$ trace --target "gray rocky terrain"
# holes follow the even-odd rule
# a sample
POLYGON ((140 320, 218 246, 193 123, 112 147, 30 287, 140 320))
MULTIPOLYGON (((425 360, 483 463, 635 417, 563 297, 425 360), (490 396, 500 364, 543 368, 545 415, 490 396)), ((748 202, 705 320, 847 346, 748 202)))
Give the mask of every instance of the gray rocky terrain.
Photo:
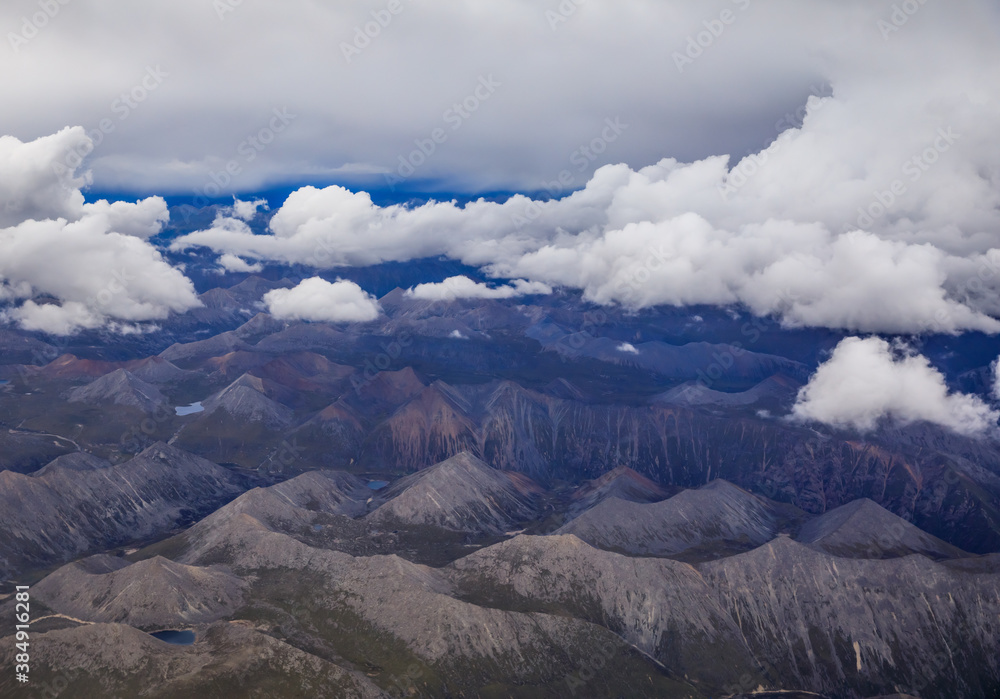
POLYGON ((137 408, 147 413, 153 411, 167 400, 157 387, 139 378, 125 369, 119 369, 97 379, 89 384, 71 391, 68 396, 69 402, 81 402, 95 404, 110 403, 137 408))
POLYGON ((771 675, 813 691, 843 695, 848 686, 859 695, 873 695, 897 688, 922 697, 990 697, 1000 690, 1000 579, 996 575, 959 572, 918 555, 888 560, 855 560, 832 557, 782 536, 749 553, 703 564, 698 568, 722 605, 739 624, 742 636, 769 664, 771 675))
POLYGON ((423 471, 399 480, 378 497, 383 503, 366 518, 370 521, 385 526, 397 523, 411 525, 428 525, 450 530, 477 533, 503 533, 517 524, 535 518, 536 512, 529 494, 519 487, 519 482, 492 468, 468 453, 462 453, 423 471))
POLYGON ((967 555, 959 549, 921 530, 905 520, 891 513, 867 498, 862 498, 832 510, 806 523, 798 535, 797 540, 819 550, 838 556, 853 558, 889 558, 915 554, 921 554, 933 559, 951 559, 967 555))
MULTIPOLYGON (((975 439, 923 423, 884 423, 864 433, 784 419, 799 387, 840 338, 836 333, 754 324, 748 337, 746 310, 680 309, 603 309, 564 289, 547 296, 429 302, 405 291, 428 278, 396 265, 336 270, 380 297, 381 315, 367 324, 283 321, 261 312, 264 292, 298 284, 296 269, 220 277, 217 262, 183 261, 198 270, 199 309, 157 321, 159 330, 108 339, 92 331, 61 339, 0 329, 0 576, 32 588, 32 686, 14 689, 10 676, 0 677, 0 695, 34 695, 88 697, 664 697, 988 698, 1000 695, 1000 442, 990 436, 975 439), (170 645, 148 635, 160 630, 193 631, 193 646, 170 645), (172 408, 201 402, 204 411, 178 416, 172 408)), ((928 338, 927 351, 952 387, 965 385, 987 401, 995 347, 981 338, 928 338)), ((457 262, 421 261, 435 275, 473 274, 457 262)), ((13 647, 10 628, 0 630, 0 656, 9 666, 13 647)), ((0 616, 12 619, 14 600, 0 590, 0 616)))
POLYGON ((290 423, 293 418, 293 410, 267 396, 267 389, 263 380, 245 373, 224 389, 204 401, 204 418, 221 409, 241 421, 262 423, 271 428, 280 428, 290 423))
POLYGON ((614 469, 596 479, 586 482, 572 492, 572 502, 568 512, 571 517, 594 507, 607 499, 614 498, 635 503, 650 503, 662 501, 669 497, 670 492, 642 475, 627 467, 622 466, 614 469))
POLYGON ((33 594, 50 608, 61 614, 94 622, 127 624, 142 629, 166 629, 213 621, 230 615, 241 605, 246 582, 220 569, 187 566, 158 557, 131 563, 117 557, 95 556, 65 566, 52 573, 33 589, 33 594))
MULTIPOLYGON (((0 690, 5 696, 46 697, 52 692, 87 699, 111 699, 131 697, 151 697, 155 699, 189 699, 193 697, 219 697, 240 696, 264 699, 275 697, 342 697, 353 699, 373 699, 392 696, 379 688, 362 672, 348 670, 259 631, 252 624, 220 622, 201 631, 193 646, 170 645, 130 626, 119 624, 87 624, 33 635, 34 646, 32 681, 29 687, 15 687, 10 672, 0 680, 0 690)), ((5 661, 13 660, 4 649, 5 661)))
POLYGON ((175 343, 160 353, 160 357, 174 363, 185 363, 181 366, 201 360, 235 351, 250 350, 250 345, 233 332, 226 332, 206 339, 183 343, 175 343))
POLYGON ((615 497, 605 499, 559 529, 558 534, 572 534, 597 547, 640 555, 674 555, 689 549, 713 544, 734 546, 755 547, 772 539, 778 531, 778 517, 772 504, 723 480, 717 480, 697 490, 686 490, 666 500, 655 503, 637 503, 615 497))
POLYGON ((210 511, 242 492, 243 488, 231 473, 215 464, 165 444, 155 444, 127 462, 112 466, 90 457, 65 458, 31 476, 0 470, 0 528, 8 534, 0 541, 0 574, 7 578, 11 573, 62 562, 82 554, 164 534, 199 513, 210 511))

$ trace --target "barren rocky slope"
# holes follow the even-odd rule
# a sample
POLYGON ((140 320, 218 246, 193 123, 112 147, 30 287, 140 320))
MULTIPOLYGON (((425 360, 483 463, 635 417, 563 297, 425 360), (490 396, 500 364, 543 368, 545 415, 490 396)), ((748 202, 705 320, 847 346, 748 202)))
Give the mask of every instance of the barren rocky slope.
MULTIPOLYGON (((285 670, 295 657, 340 686, 337 696, 363 691, 422 696, 622 696, 707 697, 734 695, 758 689, 809 692, 838 699, 875 696, 899 689, 924 697, 986 696, 1000 688, 1000 570, 991 558, 970 558, 960 551, 940 564, 920 555, 865 560, 866 551, 846 550, 833 555, 765 530, 775 522, 775 505, 721 481, 657 503, 639 505, 611 497, 601 501, 570 522, 591 521, 616 507, 666 507, 675 520, 660 533, 694 547, 717 544, 721 529, 701 526, 719 517, 737 523, 736 533, 769 539, 750 551, 696 564, 603 551, 570 534, 481 538, 516 516, 541 515, 534 507, 543 490, 463 455, 401 480, 377 496, 350 474, 322 471, 247 492, 183 533, 126 559, 99 555, 62 567, 33 588, 44 608, 93 625, 47 631, 40 638, 73 659, 83 657, 85 641, 100 649, 139 629, 193 628, 199 638, 193 647, 172 650, 159 697, 227 677, 228 655, 206 662, 216 653, 230 653, 227 634, 239 633, 251 649, 269 648, 265 665, 255 650, 246 650, 251 677, 258 667, 285 692, 298 691, 285 670), (435 568, 406 559, 414 540, 452 552, 446 566, 435 568), (397 532, 386 533, 382 512, 392 512, 397 532)), ((74 669, 73 686, 83 696, 97 696, 97 677, 109 687, 129 687, 119 663, 98 650, 86 670, 74 669)), ((851 517, 873 506, 865 503, 806 523, 802 530, 849 534, 888 517, 851 517)), ((134 642, 130 662, 161 668, 162 646, 134 642)), ((595 491, 590 483, 564 499, 566 509, 595 491)), ((641 539, 643 522, 615 521, 623 538, 633 526, 641 539)), ((80 623, 55 619, 44 623, 67 627, 80 623)), ((907 529, 905 541, 926 541, 907 529)))
POLYGON ((215 464, 165 444, 156 444, 129 461, 114 466, 91 461, 81 470, 76 462, 66 466, 57 463, 32 476, 0 471, 0 526, 7 534, 0 542, 0 575, 6 577, 13 573, 64 561, 81 554, 160 535, 211 510, 240 493, 244 488, 236 476, 215 464))
POLYGON ((142 629, 160 629, 215 620, 228 616, 241 605, 245 582, 220 569, 187 566, 157 557, 130 564, 123 559, 107 556, 94 556, 63 567, 52 573, 32 589, 35 596, 49 607, 69 616, 96 622, 123 623, 142 629))
POLYGON ((367 520, 381 524, 430 525, 450 530, 478 533, 503 533, 518 523, 534 519, 536 510, 531 501, 530 494, 518 487, 521 483, 492 468, 468 453, 462 453, 419 473, 401 479, 379 496, 379 500, 385 502, 370 514, 367 520))
POLYGON ((697 490, 686 490, 664 501, 647 504, 631 502, 614 497, 604 500, 559 529, 557 533, 574 535, 596 547, 642 555, 674 555, 691 548, 715 545, 754 547, 773 539, 778 530, 777 506, 722 480, 717 480, 697 490))
POLYGON ((796 540, 833 555, 855 558, 885 558, 898 557, 918 553, 933 559, 950 559, 967 555, 959 549, 925 532, 866 498, 863 498, 829 511, 807 523, 799 533, 796 540))

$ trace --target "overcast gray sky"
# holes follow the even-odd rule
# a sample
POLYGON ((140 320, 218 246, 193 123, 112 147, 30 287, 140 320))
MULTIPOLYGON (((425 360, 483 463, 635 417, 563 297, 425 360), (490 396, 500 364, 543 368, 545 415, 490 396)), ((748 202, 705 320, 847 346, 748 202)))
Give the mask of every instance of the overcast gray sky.
POLYGON ((743 156, 775 138, 777 121, 804 104, 806 97, 894 55, 950 53, 957 33, 975 47, 996 39, 996 25, 982 3, 929 1, 902 30, 885 39, 876 21, 892 14, 892 2, 845 0, 689 0, 539 0, 406 0, 339 3, 310 0, 69 0, 6 0, 0 9, 5 45, 0 47, 1 121, 4 132, 28 141, 72 124, 94 129, 106 118, 115 126, 90 159, 97 189, 189 190, 203 186, 209 173, 236 159, 242 170, 232 185, 244 191, 284 181, 366 181, 359 173, 388 173, 436 128, 445 128, 447 139, 411 178, 446 191, 535 190, 569 167, 578 189, 596 166, 622 161, 638 169, 668 156, 687 161, 720 154, 743 156), (276 107, 296 116, 286 129, 248 163, 246 140, 268 125, 276 107), (577 150, 601 135, 605 119, 618 117, 629 128, 592 157, 577 150), (474 94, 481 78, 492 79, 496 89, 471 112, 447 111, 474 94), (144 102, 121 100, 134 89, 144 102))

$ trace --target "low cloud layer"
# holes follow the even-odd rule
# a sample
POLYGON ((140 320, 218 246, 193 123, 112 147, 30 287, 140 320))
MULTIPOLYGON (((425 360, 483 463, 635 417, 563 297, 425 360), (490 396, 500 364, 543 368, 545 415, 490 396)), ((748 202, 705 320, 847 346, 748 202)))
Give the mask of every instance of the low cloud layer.
POLYGON ((508 285, 492 287, 482 283, 478 283, 465 276, 455 276, 438 283, 431 283, 421 284, 407 291, 408 296, 421 300, 444 301, 451 301, 461 299, 505 299, 529 295, 547 295, 552 293, 552 288, 547 285, 537 282, 530 282, 523 280, 514 280, 508 285))
POLYGON ((98 201, 87 205, 79 188, 88 181, 63 165, 90 142, 81 129, 66 129, 52 136, 25 144, 8 136, 0 140, 0 297, 8 306, 1 316, 29 330, 65 335, 110 324, 123 330, 134 329, 129 323, 162 319, 172 312, 182 312, 200 305, 190 280, 166 262, 159 251, 144 239, 158 233, 169 217, 164 199, 156 196, 135 203, 98 201))
POLYGON ((365 322, 374 320, 381 314, 381 309, 375 297, 366 292, 354 282, 342 280, 333 283, 314 277, 303 281, 292 289, 279 289, 273 290, 264 295, 263 300, 270 314, 280 319, 328 322, 365 322))
MULTIPOLYGON (((1000 251, 980 221, 1000 229, 999 191, 955 180, 948 169, 927 177, 892 219, 870 220, 866 229, 853 223, 855 205, 866 203, 865 184, 854 184, 855 194, 823 189, 811 194, 796 183, 801 169, 791 164, 769 171, 770 182, 758 181, 727 201, 718 192, 732 176, 723 157, 689 164, 666 160, 636 172, 622 165, 601 168, 584 189, 560 200, 537 201, 518 195, 501 204, 478 200, 463 207, 436 201, 416 208, 374 205, 365 192, 354 193, 340 187, 299 189, 290 196, 271 221, 271 235, 256 235, 239 219, 221 218, 211 229, 186 235, 173 243, 176 250, 199 245, 249 258, 329 268, 446 255, 501 277, 580 289, 588 300, 637 308, 666 304, 743 305, 759 315, 775 314, 790 326, 820 326, 852 331, 900 333, 1000 332, 1000 251), (925 211, 926 204, 945 191, 981 191, 966 210, 925 211), (801 200, 811 200, 815 209, 803 208, 801 200), (824 221, 812 216, 830 209, 824 221)), ((786 136, 785 154, 799 147, 813 149, 814 138, 805 127, 786 136)), ((839 156, 832 141, 823 167, 834 167, 839 156)), ((888 174, 868 175, 874 181, 888 174)))
POLYGON ((932 423, 965 435, 983 434, 995 430, 1000 414, 976 396, 949 392, 943 375, 933 367, 927 359, 904 348, 895 348, 883 339, 850 337, 840 342, 827 362, 821 365, 806 386, 802 388, 792 414, 795 420, 818 422, 840 428, 852 428, 864 431, 874 430, 883 419, 905 424, 921 421, 932 423))
MULTIPOLYGON (((666 304, 740 305, 757 314, 778 316, 789 326, 820 326, 856 332, 907 333, 1000 332, 1000 144, 994 134, 1000 117, 1000 46, 985 28, 997 24, 997 13, 983 2, 960 2, 949 8, 929 2, 901 26, 891 25, 892 8, 870 3, 813 3, 781 6, 801 19, 803 31, 822 15, 826 28, 797 49, 814 59, 818 82, 799 111, 776 117, 769 140, 745 155, 716 155, 685 162, 662 152, 639 164, 599 167, 582 189, 579 171, 553 172, 547 184, 555 199, 535 200, 517 195, 502 203, 480 200, 464 206, 436 201, 417 207, 375 205, 367 194, 336 187, 299 189, 291 194, 272 218, 270 235, 256 235, 240 220, 228 219, 176 241, 177 248, 200 245, 252 259, 275 260, 327 268, 443 255, 482 268, 492 276, 581 289, 588 300, 637 308, 666 304)), ((707 80, 729 55, 721 42, 677 69, 694 81, 707 80)), ((603 152, 628 131, 611 120, 586 148, 603 152)), ((760 45, 745 60, 757 61, 760 45)))
POLYGON ((263 270, 263 265, 260 263, 249 263, 237 256, 230 253, 227 253, 220 256, 218 262, 220 266, 220 272, 251 273, 256 273, 263 270))
POLYGON ((259 209, 268 210, 268 204, 266 199, 255 199, 250 201, 246 201, 235 198, 232 207, 227 207, 226 211, 231 217, 246 221, 252 220, 257 214, 259 209))
MULTIPOLYGON (((237 200, 211 227, 174 240, 173 249, 207 246, 233 269, 254 269, 266 260, 325 269, 443 256, 480 268, 492 277, 581 290, 588 301, 640 309, 665 304, 739 306, 794 326, 824 327, 862 333, 1000 333, 1000 143, 994 134, 1000 119, 1000 11, 986 0, 920 4, 896 22, 893 2, 768 0, 732 3, 735 20, 700 48, 691 42, 718 13, 643 0, 629 8, 592 0, 552 25, 539 10, 502 0, 481 13, 430 2, 339 68, 350 77, 340 91, 398 78, 392 56, 421 57, 404 68, 434 78, 434 91, 418 81, 402 90, 379 88, 392 102, 335 101, 336 116, 312 99, 330 93, 293 79, 277 104, 300 97, 292 129, 267 135, 267 149, 230 139, 234 121, 204 120, 226 125, 228 151, 208 158, 208 144, 165 119, 161 131, 171 138, 131 139, 136 154, 116 154, 111 133, 97 154, 79 126, 27 143, 11 138, 0 139, 0 227, 57 219, 139 239, 156 234, 166 217, 158 196, 133 204, 84 204, 80 191, 90 177, 76 167, 83 155, 98 174, 140 172, 167 184, 193 177, 220 190, 254 168, 271 169, 263 180, 304 167, 296 181, 324 181, 325 173, 356 165, 367 172, 392 171, 399 159, 437 183, 473 182, 549 191, 552 197, 381 207, 366 193, 337 186, 299 188, 275 212, 265 235, 249 227, 260 202, 237 200), (482 58, 472 75, 459 75, 438 93, 439 71, 415 68, 429 55, 452 71, 454 46, 439 55, 432 38, 410 33, 435 16, 469 40, 463 51, 482 58), (619 52, 567 51, 610 36, 623 57, 633 51, 671 73, 658 107, 646 80, 632 79, 634 61, 605 63, 619 52), (578 56, 584 64, 561 65, 566 77, 593 76, 600 86, 574 80, 537 82, 539 57, 578 56), (444 115, 480 84, 479 72, 497 79, 455 130, 444 115), (554 160, 538 146, 582 122, 593 129, 554 160), (737 149, 725 137, 742 107, 767 118, 764 129, 744 123, 738 133, 758 135, 737 149), (387 155, 372 129, 408 134, 387 155), (337 141, 341 154, 311 163, 317 142, 337 141), (518 34, 525 44, 509 45, 509 27, 521 26, 532 16, 542 24, 518 34), (675 135, 704 129, 694 154, 675 135), (151 168, 147 148, 168 147, 170 158, 151 168), (657 63, 644 54, 652 46, 660 53, 657 63), (406 46, 415 40, 428 54, 406 46)), ((233 33, 292 15, 305 24, 302 42, 334 25, 353 30, 353 10, 302 7, 303 15, 267 1, 215 18, 233 33)), ((113 122, 116 138, 156 113, 154 105, 199 84, 185 53, 128 124, 113 122)), ((85 308, 63 312, 82 325, 128 309, 102 309, 69 292, 58 298, 85 308)), ((236 84, 221 98, 237 107, 251 139, 262 132, 236 95, 257 97, 256 73, 251 90, 236 84)), ((66 38, 55 23, 46 39, 19 50, 24 75, 38 77, 29 53, 66 38)), ((204 54, 233 49, 202 23, 189 23, 204 54)), ((21 295, 35 274, 1 272, 6 296, 21 295)), ((153 314, 189 303, 164 286, 165 299, 144 299, 153 314)), ((284 124, 284 107, 268 106, 263 124, 284 124)), ((89 15, 88 32, 103 32, 99 15, 89 15)), ((237 48, 253 47, 255 63, 261 48, 240 38, 237 48)), ((281 75, 316 75, 316 70, 283 70, 281 75)), ((199 101, 183 113, 209 109, 199 101)))

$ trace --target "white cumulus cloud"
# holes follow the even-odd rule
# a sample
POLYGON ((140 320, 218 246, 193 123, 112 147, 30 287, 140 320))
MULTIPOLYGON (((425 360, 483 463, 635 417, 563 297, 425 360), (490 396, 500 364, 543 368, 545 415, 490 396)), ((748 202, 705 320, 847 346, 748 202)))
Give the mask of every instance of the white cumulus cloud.
POLYGON ((222 270, 230 272, 243 273, 256 273, 263 270, 263 264, 259 263, 249 263, 238 256, 230 253, 225 253, 219 257, 218 262, 222 270))
POLYGON ((528 295, 547 295, 552 293, 552 287, 539 282, 530 282, 520 279, 514 280, 508 285, 492 287, 482 283, 478 283, 465 276, 455 276, 438 283, 429 283, 421 284, 407 291, 407 295, 417 299, 451 301, 459 299, 505 299, 528 295))
POLYGON ((245 221, 250 221, 255 217, 259 209, 268 210, 268 204, 266 199, 256 199, 248 201, 241 200, 234 197, 234 203, 232 207, 228 207, 228 212, 235 218, 245 221))
POLYGON ((366 292, 354 282, 341 280, 332 283, 318 277, 302 280, 295 288, 273 290, 264 295, 263 300, 270 314, 279 319, 336 322, 367 322, 375 319, 381 314, 381 309, 375 297, 366 292))
POLYGON ((932 366, 926 357, 909 352, 906 348, 895 348, 879 337, 863 338, 851 337, 840 341, 829 359, 819 367, 806 386, 801 389, 792 413, 793 420, 818 422, 837 427, 869 431, 875 429, 881 420, 890 419, 905 424, 922 421, 942 426, 964 435, 982 434, 995 428, 1000 415, 977 396, 950 392, 941 373, 932 366))
POLYGON ((101 326, 105 319, 82 303, 74 302, 66 302, 61 305, 48 303, 38 304, 29 299, 18 308, 9 311, 6 315, 17 322, 24 330, 48 333, 54 335, 70 335, 82 329, 93 329, 101 326))
POLYGON ((159 232, 169 217, 164 199, 154 196, 134 203, 98 201, 87 205, 79 188, 88 178, 75 176, 65 164, 79 161, 71 157, 87 150, 89 139, 81 129, 65 129, 54 135, 26 143, 9 137, 0 138, 0 297, 13 305, 2 316, 29 330, 65 335, 106 325, 114 329, 128 326, 115 321, 139 322, 165 318, 201 305, 191 282, 144 239, 159 232))
POLYGON ((14 225, 28 219, 40 220, 60 217, 70 219, 78 218, 84 205, 84 198, 80 188, 90 183, 87 174, 77 176, 61 162, 78 151, 85 151, 92 146, 82 127, 67 127, 54 134, 25 143, 12 136, 0 136, 0 227, 14 225))
POLYGON ((113 232, 145 239, 158 234, 169 220, 169 213, 165 200, 157 195, 131 203, 122 201, 110 203, 105 200, 83 205, 80 217, 100 218, 107 230, 113 232))

